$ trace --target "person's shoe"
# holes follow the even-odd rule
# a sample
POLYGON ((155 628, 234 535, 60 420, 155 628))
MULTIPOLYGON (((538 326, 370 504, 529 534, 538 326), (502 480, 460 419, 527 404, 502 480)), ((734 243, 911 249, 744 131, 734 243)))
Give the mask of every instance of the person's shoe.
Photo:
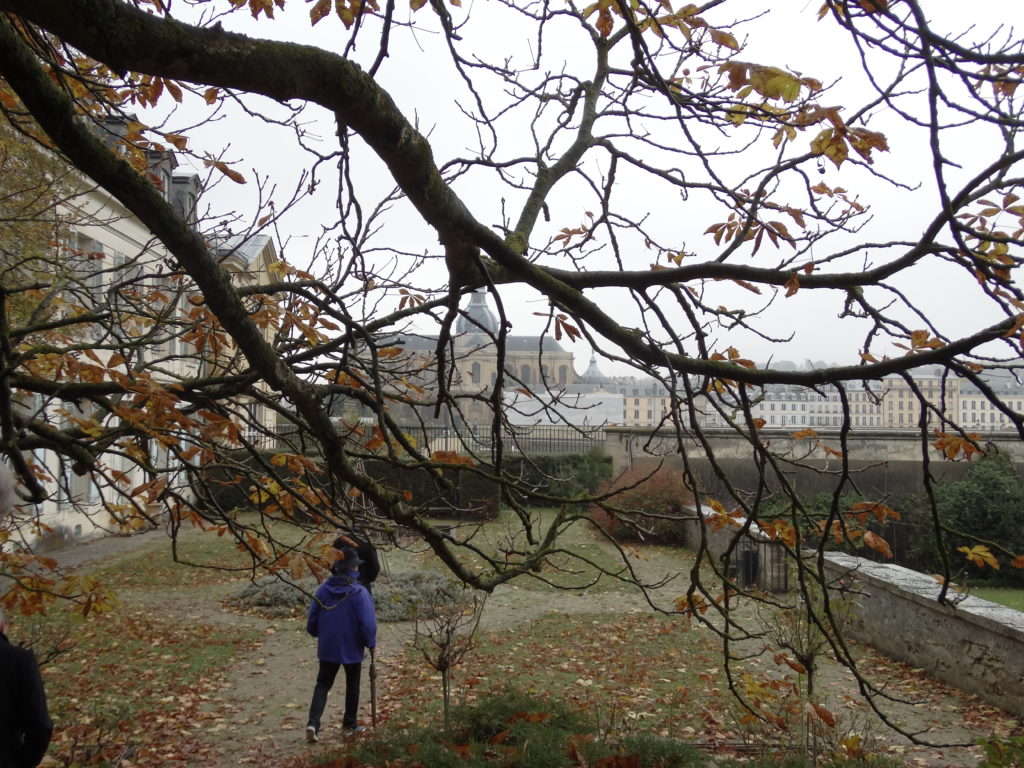
POLYGON ((309 743, 317 743, 319 739, 318 733, 316 727, 309 725, 306 729, 306 741, 309 743))
POLYGON ((352 735, 364 733, 366 730, 365 726, 357 725, 353 727, 343 727, 343 732, 347 735, 352 735))

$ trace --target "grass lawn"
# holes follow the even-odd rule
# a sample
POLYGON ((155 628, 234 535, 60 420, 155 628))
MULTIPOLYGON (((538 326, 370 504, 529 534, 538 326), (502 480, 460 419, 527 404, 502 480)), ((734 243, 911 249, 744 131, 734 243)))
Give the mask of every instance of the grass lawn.
POLYGON ((1024 611, 1024 589, 989 587, 972 587, 969 591, 971 595, 1020 611, 1024 611))
POLYGON ((102 564, 90 569, 90 573, 108 587, 115 590, 140 588, 147 586, 152 588, 175 587, 197 587, 223 583, 247 576, 251 559, 244 553, 235 548, 233 540, 214 535, 191 532, 179 539, 177 546, 179 562, 175 562, 171 547, 166 539, 161 539, 148 545, 143 549, 121 557, 108 564, 102 564))
MULTIPOLYGON (((243 764, 313 766, 301 734, 308 680, 295 672, 311 653, 299 619, 284 619, 270 628, 258 616, 223 613, 218 603, 248 576, 248 559, 229 538, 189 531, 180 539, 180 558, 214 567, 190 568, 174 563, 165 540, 88 567, 90 575, 118 591, 119 599, 109 612, 83 620, 56 609, 39 621, 39 653, 62 642, 69 649, 47 663, 44 673, 57 730, 51 754, 66 766, 106 763, 149 767, 225 765, 224 754, 262 749, 258 739, 273 738, 276 726, 281 760, 268 764, 265 753, 243 764), (227 720, 231 704, 245 717, 227 720), (210 743, 218 727, 227 736, 210 743), (260 659, 248 655, 260 642, 260 659), (127 746, 128 762, 117 762, 127 746)), ((538 701, 542 712, 556 702, 584 720, 599 741, 622 745, 632 738, 679 740, 711 748, 726 742, 766 746, 778 753, 798 740, 808 715, 795 686, 803 681, 776 649, 758 659, 734 664, 727 680, 721 638, 695 621, 656 613, 626 584, 599 572, 621 568, 621 557, 582 521, 566 529, 561 552, 543 570, 496 591, 488 604, 479 644, 453 672, 455 702, 470 705, 525 696, 538 701), (773 724, 742 711, 730 693, 730 684, 773 724)), ((392 633, 381 669, 381 740, 401 739, 408 729, 436 730, 441 720, 441 678, 410 648, 402 648, 401 629, 385 624, 392 633)), ((666 547, 647 547, 627 557, 641 577, 656 577, 670 570, 688 573, 691 561, 685 553, 666 547)), ((489 553, 516 552, 517 544, 502 517, 476 529, 470 544, 489 553)), ((867 744, 872 737, 859 703, 834 697, 826 702, 839 724, 832 734, 856 730, 867 744)), ((388 551, 386 557, 393 572, 439 568, 435 558, 421 549, 388 551)), ((731 644, 730 652, 741 655, 763 650, 764 638, 731 644)), ((683 578, 664 589, 666 605, 687 589, 683 578)), ((503 751, 500 731, 482 748, 484 756, 503 751)), ((335 767, 344 754, 328 750, 316 754, 335 767)), ((18 640, 31 630, 29 618, 18 620, 18 640)), ((555 518, 549 510, 538 515, 541 526, 555 518)), ((737 611, 755 610, 743 601, 737 611)), ((461 765, 457 751, 450 764, 461 765)))
MULTIPOLYGON (((646 611, 619 614, 552 614, 520 626, 514 631, 485 632, 453 676, 455 698, 463 704, 505 695, 511 690, 562 703, 584 714, 600 734, 618 737, 646 733, 710 743, 741 739, 763 730, 760 723, 746 717, 731 694, 723 663, 721 638, 698 622, 646 611)), ((793 687, 800 677, 771 656, 732 664, 735 686, 750 693, 749 700, 774 715, 785 716, 795 700, 793 687)), ((394 692, 404 711, 398 717, 409 726, 422 722, 424 715, 440 719, 440 680, 416 653, 410 651, 401 670, 402 689, 394 692)))
POLYGON ((701 708, 723 709, 720 647, 717 637, 707 630, 689 628, 684 620, 648 613, 637 613, 620 616, 552 615, 515 632, 488 634, 468 661, 465 670, 475 678, 472 698, 492 696, 511 686, 542 698, 562 701, 588 713, 602 732, 648 730, 658 733, 695 733, 701 726, 701 708))
MULTIPOLYGON (((560 524, 559 549, 549 557, 546 566, 533 577, 528 575, 515 582, 522 589, 548 590, 553 588, 606 590, 620 587, 621 583, 601 572, 619 573, 625 571, 622 559, 602 541, 593 526, 586 520, 579 519, 560 524)), ((509 509, 504 509, 496 519, 484 523, 449 521, 433 521, 437 524, 449 526, 454 537, 466 544, 458 550, 458 559, 474 567, 484 567, 481 551, 497 561, 515 562, 517 552, 528 548, 518 520, 509 509)), ((395 570, 444 570, 443 566, 429 549, 420 544, 414 551, 388 554, 389 562, 395 570)), ((530 519, 537 537, 542 537, 556 519, 555 509, 530 510, 530 519)))
POLYGON ((181 733, 203 727, 200 707, 214 695, 220 680, 239 653, 250 648, 259 633, 245 628, 199 621, 188 615, 189 607, 216 606, 216 586, 237 579, 246 558, 226 539, 189 532, 179 543, 179 555, 215 567, 191 568, 174 562, 167 541, 162 539, 100 564, 86 564, 82 570, 115 594, 110 608, 84 619, 58 603, 45 615, 19 618, 16 626, 19 639, 32 638, 37 655, 44 658, 54 648, 62 651, 42 664, 55 732, 50 754, 66 765, 114 765, 124 752, 138 747, 154 761, 142 765, 175 764, 176 752, 188 743, 181 733))
MULTIPOLYGON (((171 608, 163 614, 151 604, 140 604, 126 594, 110 611, 83 621, 57 608, 37 624, 43 640, 40 649, 60 643, 65 650, 42 667, 56 731, 51 753, 71 765, 84 764, 101 756, 112 761, 127 745, 182 744, 181 731, 201 726, 197 709, 218 688, 216 684, 238 653, 248 649, 258 633, 242 628, 193 623, 171 608)), ((170 755, 163 753, 161 760, 169 761, 170 755)))

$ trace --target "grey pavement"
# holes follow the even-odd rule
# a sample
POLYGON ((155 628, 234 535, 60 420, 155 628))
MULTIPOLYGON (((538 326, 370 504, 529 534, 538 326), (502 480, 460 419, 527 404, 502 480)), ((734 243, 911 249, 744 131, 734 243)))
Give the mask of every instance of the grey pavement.
POLYGON ((139 549, 153 542, 170 539, 163 529, 152 530, 128 535, 115 534, 90 539, 42 554, 56 560, 60 568, 74 568, 86 563, 102 559, 110 555, 117 555, 139 549))

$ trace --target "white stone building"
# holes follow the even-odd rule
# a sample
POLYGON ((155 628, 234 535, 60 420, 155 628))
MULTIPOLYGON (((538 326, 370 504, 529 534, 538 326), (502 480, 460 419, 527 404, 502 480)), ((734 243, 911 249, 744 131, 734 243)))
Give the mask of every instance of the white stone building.
MULTIPOLYGON (((188 341, 195 305, 188 299, 195 289, 172 268, 169 254, 141 222, 106 191, 79 177, 73 190, 53 213, 58 236, 46 301, 53 302, 52 316, 66 322, 81 317, 81 323, 69 323, 63 333, 63 354, 53 354, 53 380, 87 381, 89 366, 100 376, 111 370, 151 378, 164 386, 197 378, 219 365, 215 354, 188 341)), ((146 518, 131 513, 130 493, 148 480, 135 461, 143 449, 152 465, 162 469, 169 485, 188 492, 180 465, 169 452, 158 427, 137 446, 126 438, 112 442, 99 460, 99 475, 83 471, 67 456, 39 448, 27 456, 49 496, 35 508, 22 508, 19 517, 32 522, 17 529, 25 541, 52 538, 53 543, 125 527, 115 519, 130 520, 129 527, 148 524, 146 518)), ((104 415, 85 398, 69 401, 58 391, 48 394, 13 391, 16 407, 27 430, 109 427, 116 416, 104 415)), ((269 236, 223 241, 218 249, 224 264, 245 286, 260 282, 277 255, 269 236)), ((201 184, 192 172, 176 172, 173 152, 151 153, 151 179, 180 213, 190 218, 201 184)), ((248 423, 272 424, 275 417, 256 404, 247 409, 248 423)), ((137 501, 152 521, 162 519, 163 511, 158 505, 137 501)))

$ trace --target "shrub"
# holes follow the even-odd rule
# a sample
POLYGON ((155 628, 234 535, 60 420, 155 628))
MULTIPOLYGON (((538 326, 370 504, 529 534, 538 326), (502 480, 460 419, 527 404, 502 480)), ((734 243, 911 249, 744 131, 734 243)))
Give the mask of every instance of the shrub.
POLYGON ((452 711, 453 727, 447 736, 436 728, 422 727, 389 733, 386 740, 364 739, 353 745, 350 758, 357 765, 404 765, 407 758, 414 765, 469 768, 569 768, 582 765, 628 765, 640 768, 693 768, 709 765, 708 756, 692 745, 647 734, 628 737, 620 743, 603 742, 596 738, 594 724, 588 721, 586 713, 571 709, 560 702, 533 697, 516 690, 506 690, 471 705, 456 707, 452 711))
POLYGON ((135 751, 138 745, 128 741, 127 726, 136 716, 135 704, 125 701, 91 701, 80 705, 76 702, 65 712, 62 706, 54 713, 68 724, 59 730, 50 749, 51 754, 64 766, 100 766, 123 765, 135 751))
MULTIPOLYGON (((947 537, 948 552, 951 563, 963 563, 971 579, 984 579, 1016 586, 1024 585, 1024 570, 1005 567, 999 570, 968 563, 959 547, 972 547, 977 543, 971 536, 997 543, 1017 555, 1024 555, 1024 483, 1008 456, 991 453, 969 467, 961 480, 937 487, 936 499, 940 520, 951 529, 963 532, 969 536, 959 536, 951 531, 947 537)), ((1000 556, 1003 566, 1007 565, 1007 558, 1000 556)))
POLYGON ((607 501, 592 509, 591 520, 606 532, 621 540, 631 540, 683 546, 686 542, 685 507, 694 502, 693 491, 687 486, 681 470, 660 467, 652 472, 634 467, 600 489, 601 493, 611 494, 607 501))
POLYGON ((379 621, 386 622, 410 621, 420 616, 424 605, 437 603, 438 598, 455 603, 460 599, 464 590, 462 583, 452 577, 436 571, 410 571, 390 575, 387 579, 377 582, 374 586, 374 597, 379 621))
POLYGON ((619 750, 626 755, 638 755, 643 766, 664 766, 664 768, 683 768, 687 766, 705 766, 709 764, 708 756, 698 748, 688 743, 647 733, 640 733, 624 737, 619 750))
POLYGON ((1013 735, 1003 739, 995 737, 980 740, 979 745, 984 749, 985 755, 979 764, 979 768, 1013 768, 1024 764, 1024 735, 1013 735))
MULTIPOLYGON (((436 602, 438 596, 454 603, 459 599, 464 590, 462 583, 437 571, 411 571, 390 576, 375 583, 373 589, 378 620, 382 622, 411 621, 419 615, 422 607, 430 601, 436 602)), ((285 580, 276 576, 263 576, 250 583, 225 601, 229 605, 244 610, 251 610, 262 615, 274 617, 288 616, 305 612, 319 583, 311 576, 295 581, 285 580)))
MULTIPOLYGON (((417 728, 389 735, 386 742, 362 740, 355 745, 352 754, 359 765, 395 764, 407 756, 417 765, 468 768, 498 767, 505 768, 566 768, 580 763, 570 760, 568 749, 570 742, 591 731, 581 716, 573 713, 560 703, 541 700, 515 691, 507 691, 474 705, 453 708, 453 729, 447 735, 436 728, 417 728)), ((610 754, 607 746, 601 754, 610 754)))
POLYGON ((317 582, 311 575, 296 582, 287 581, 275 576, 263 576, 248 584, 241 590, 226 600, 228 604, 243 610, 252 610, 260 614, 273 617, 288 616, 305 611, 318 586, 317 582))
POLYGON ((581 714, 556 701, 545 701, 520 691, 512 689, 470 705, 460 706, 452 710, 453 729, 467 740, 486 743, 506 730, 517 727, 522 731, 521 724, 542 723, 548 728, 569 733, 583 734, 593 731, 593 725, 586 722, 581 714))
MULTIPOLYGON (((534 493, 566 499, 570 499, 595 493, 610 479, 612 471, 611 457, 604 454, 599 450, 594 449, 583 454, 515 456, 506 457, 504 468, 509 475, 518 479, 522 486, 532 488, 534 493)), ((527 494, 520 500, 528 506, 551 506, 550 499, 527 494)))

